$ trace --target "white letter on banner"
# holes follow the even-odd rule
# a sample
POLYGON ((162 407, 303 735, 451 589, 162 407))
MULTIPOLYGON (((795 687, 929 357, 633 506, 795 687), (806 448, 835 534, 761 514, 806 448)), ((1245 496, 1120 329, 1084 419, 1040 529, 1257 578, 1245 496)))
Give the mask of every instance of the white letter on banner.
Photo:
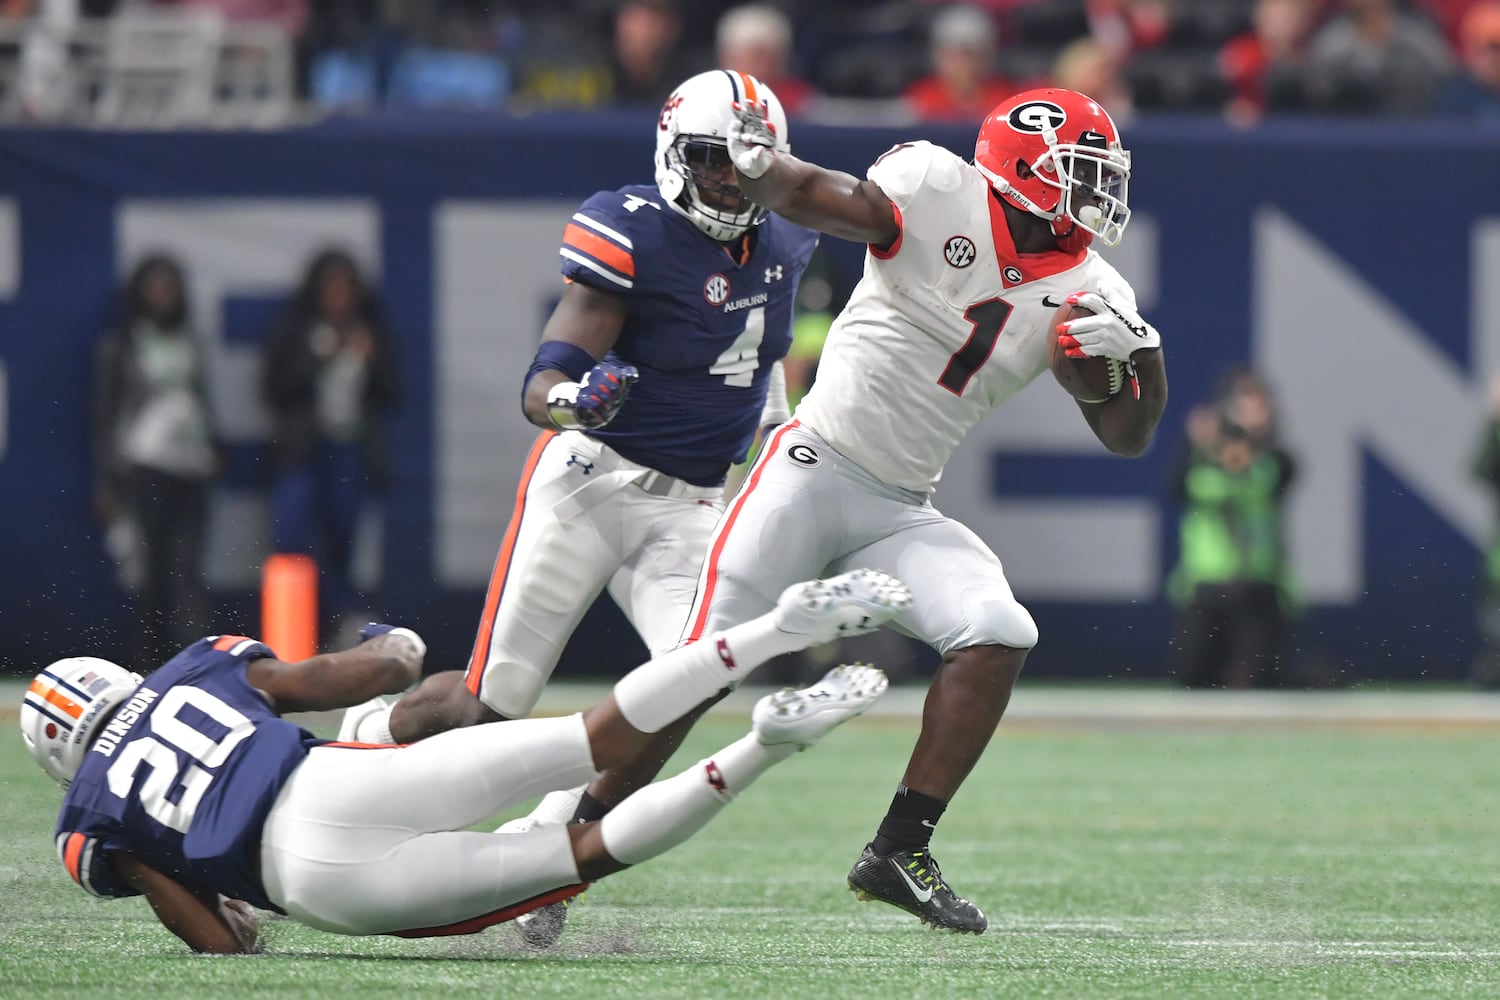
MULTIPOLYGON (((116 263, 122 281, 145 252, 163 251, 178 257, 187 271, 194 323, 207 344, 211 393, 224 436, 231 441, 264 441, 270 425, 258 392, 260 355, 258 343, 223 343, 223 301, 232 296, 289 298, 314 253, 333 246, 344 250, 357 260, 372 284, 378 285, 382 268, 379 206, 367 199, 190 199, 138 199, 123 201, 117 210, 116 263)), ((211 506, 205 549, 205 575, 210 586, 252 588, 258 584, 261 558, 268 549, 268 515, 262 490, 218 490, 211 506)), ((362 521, 356 544, 355 576, 359 586, 372 586, 370 533, 362 521)))
POLYGON ((1310 602, 1356 603, 1366 587, 1363 561, 1365 532, 1362 463, 1366 448, 1374 454, 1459 532, 1477 545, 1488 539, 1493 523, 1488 499, 1469 476, 1471 453, 1484 417, 1488 375, 1500 357, 1500 293, 1488 286, 1500 263, 1500 225, 1488 221, 1475 227, 1473 243, 1473 359, 1484 370, 1468 373, 1428 341, 1419 327, 1342 261, 1281 212, 1267 208, 1255 220, 1254 332, 1257 362, 1279 394, 1286 440, 1299 459, 1299 478, 1289 502, 1291 549, 1295 571, 1310 602))
POLYGON ((434 572, 443 586, 484 587, 512 509, 516 486, 526 456, 539 431, 521 415, 521 381, 532 360, 550 304, 563 290, 557 253, 561 231, 577 202, 451 201, 438 205, 434 215, 434 253, 435 479, 434 572))

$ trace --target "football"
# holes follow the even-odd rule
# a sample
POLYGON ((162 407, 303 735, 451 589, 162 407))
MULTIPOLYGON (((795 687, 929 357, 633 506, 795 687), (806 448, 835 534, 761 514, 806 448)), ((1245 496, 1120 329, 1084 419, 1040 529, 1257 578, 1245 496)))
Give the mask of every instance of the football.
POLYGON ((1058 340, 1057 327, 1079 316, 1092 315, 1089 311, 1065 302, 1054 314, 1049 329, 1051 344, 1050 366, 1055 379, 1068 393, 1081 402, 1095 404, 1105 402, 1124 385, 1124 366, 1118 360, 1103 358, 1069 358, 1058 340))

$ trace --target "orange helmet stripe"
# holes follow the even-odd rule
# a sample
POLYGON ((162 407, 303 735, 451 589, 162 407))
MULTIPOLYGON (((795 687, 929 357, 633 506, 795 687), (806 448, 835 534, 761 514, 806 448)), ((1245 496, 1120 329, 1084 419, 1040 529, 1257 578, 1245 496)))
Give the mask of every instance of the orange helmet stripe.
POLYGON ((741 83, 747 102, 752 104, 757 103, 759 99, 756 90, 754 78, 742 72, 735 71, 741 83))
POLYGON ((56 690, 44 685, 40 677, 31 682, 28 691, 60 709, 71 718, 78 719, 82 714, 84 708, 56 690))

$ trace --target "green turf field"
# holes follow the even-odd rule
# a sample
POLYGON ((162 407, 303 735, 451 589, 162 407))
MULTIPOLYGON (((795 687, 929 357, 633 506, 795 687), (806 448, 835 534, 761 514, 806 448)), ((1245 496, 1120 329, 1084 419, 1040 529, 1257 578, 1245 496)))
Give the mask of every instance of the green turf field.
MULTIPOLYGON (((672 854, 601 883, 588 894, 556 952, 527 952, 507 925, 474 937, 423 941, 339 938, 280 921, 267 924, 265 956, 194 958, 153 921, 142 902, 91 900, 69 881, 51 848, 57 790, 25 756, 7 702, 0 739, 0 997, 292 997, 535 996, 663 998, 1289 997, 1500 996, 1500 728, 1492 721, 1339 724, 1325 721, 1173 724, 1098 716, 1079 722, 1021 717, 1007 724, 942 824, 934 850, 954 886, 987 909, 991 931, 979 938, 934 934, 893 908, 855 901, 842 880, 888 801, 916 730, 902 714, 860 719, 768 776, 694 841, 672 854)), ((744 717, 731 711, 709 717, 684 751, 695 759, 743 732, 744 717)))

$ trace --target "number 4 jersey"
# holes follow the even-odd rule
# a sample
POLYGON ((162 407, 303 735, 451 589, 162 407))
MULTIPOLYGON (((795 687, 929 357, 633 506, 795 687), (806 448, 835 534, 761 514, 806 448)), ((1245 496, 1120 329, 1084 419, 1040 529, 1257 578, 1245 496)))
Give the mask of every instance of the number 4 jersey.
POLYGON ((796 411, 800 421, 887 484, 921 492, 931 491, 964 434, 990 411, 1047 370, 1052 340, 1051 317, 1069 293, 1088 290, 1134 304, 1134 293, 1118 272, 1095 252, 1019 254, 1014 247, 1001 202, 980 172, 954 154, 925 141, 896 146, 875 162, 867 173, 895 205, 900 233, 892 247, 868 251, 863 277, 831 330, 819 364, 817 380, 796 411))
POLYGON ((211 889, 262 908, 277 909, 266 896, 258 875, 262 826, 286 780, 313 747, 325 742, 278 716, 246 679, 246 663, 275 654, 263 643, 241 636, 216 636, 197 641, 151 674, 104 726, 67 791, 57 826, 57 848, 70 875, 89 892, 105 897, 138 894, 114 873, 105 856, 119 850, 187 885, 211 889))
POLYGON ((563 276, 628 301, 624 327, 609 358, 636 366, 641 374, 625 405, 607 427, 588 432, 630 460, 701 487, 722 484, 729 466, 743 459, 758 427, 772 365, 786 355, 791 343, 792 312, 799 280, 817 244, 818 235, 772 214, 743 239, 726 245, 713 241, 663 201, 655 186, 633 186, 591 195, 566 225, 560 251, 563 276))

